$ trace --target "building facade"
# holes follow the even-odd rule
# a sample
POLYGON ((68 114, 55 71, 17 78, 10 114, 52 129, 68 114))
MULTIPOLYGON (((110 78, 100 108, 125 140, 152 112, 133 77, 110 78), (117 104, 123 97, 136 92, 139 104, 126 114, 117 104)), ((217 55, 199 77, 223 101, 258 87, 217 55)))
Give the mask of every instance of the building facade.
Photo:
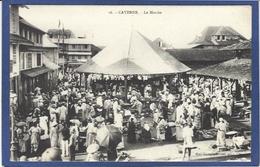
POLYGON ((63 67, 65 68, 69 68, 74 69, 74 68, 79 66, 86 62, 89 59, 96 55, 101 49, 96 46, 90 41, 85 38, 67 38, 63 39, 51 38, 52 42, 59 46, 60 49, 59 56, 58 64, 63 67))
POLYGON ((43 89, 43 91, 48 91, 54 87, 49 85, 54 85, 53 80, 49 80, 51 76, 53 78, 54 72, 57 76, 58 65, 54 64, 58 62, 58 47, 54 44, 50 47, 46 45, 43 39, 44 31, 38 28, 27 21, 23 18, 19 16, 19 6, 13 5, 10 8, 10 92, 17 94, 19 108, 22 112, 25 109, 30 110, 32 98, 32 94, 35 88, 39 87, 43 89), (48 82, 52 82, 51 84, 48 82))
POLYGON ((247 41, 247 39, 231 27, 227 26, 208 26, 210 27, 206 27, 202 32, 201 35, 197 36, 196 37, 190 44, 192 48, 205 49, 217 49, 231 45, 238 43, 242 41, 247 41))

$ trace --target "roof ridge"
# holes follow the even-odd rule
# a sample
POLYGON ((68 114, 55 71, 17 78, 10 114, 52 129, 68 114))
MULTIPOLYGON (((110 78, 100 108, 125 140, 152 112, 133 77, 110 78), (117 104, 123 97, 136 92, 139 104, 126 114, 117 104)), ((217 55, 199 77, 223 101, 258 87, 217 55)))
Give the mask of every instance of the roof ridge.
POLYGON ((26 26, 31 26, 32 28, 37 29, 37 30, 42 32, 45 33, 46 33, 46 32, 34 25, 19 15, 19 23, 21 20, 22 23, 28 25, 26 26))

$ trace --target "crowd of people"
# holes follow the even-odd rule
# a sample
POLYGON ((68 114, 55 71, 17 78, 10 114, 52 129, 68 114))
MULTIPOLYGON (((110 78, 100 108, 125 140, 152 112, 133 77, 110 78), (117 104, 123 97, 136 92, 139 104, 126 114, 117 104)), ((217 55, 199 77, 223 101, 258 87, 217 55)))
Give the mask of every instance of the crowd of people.
MULTIPOLYGON (((48 148, 60 148, 63 159, 67 158, 71 161, 75 160, 76 152, 87 152, 86 161, 99 161, 101 156, 100 152, 100 148, 96 139, 99 126, 112 125, 118 128, 122 133, 122 141, 118 144, 117 149, 123 149, 125 142, 133 144, 137 142, 149 143, 153 141, 156 141, 162 144, 166 140, 173 140, 174 137, 178 142, 184 140, 184 158, 187 148, 189 155, 193 146, 193 137, 198 138, 199 131, 203 129, 216 129, 217 133, 217 146, 225 146, 225 134, 229 127, 228 123, 231 117, 234 105, 234 99, 228 83, 221 89, 219 85, 211 85, 210 79, 199 80, 197 77, 190 77, 188 82, 178 77, 173 78, 150 81, 146 78, 145 82, 129 83, 127 90, 127 97, 124 97, 125 93, 121 82, 107 79, 106 83, 93 79, 93 75, 86 79, 88 82, 87 88, 83 87, 79 75, 75 72, 60 74, 57 89, 50 92, 43 92, 38 86, 32 94, 33 96, 31 103, 32 108, 24 118, 24 121, 16 123, 16 136, 18 143, 18 152, 21 159, 32 157, 40 157, 43 152, 48 148), (123 140, 126 135, 127 141, 123 140)), ((109 150, 107 157, 108 160, 116 160, 117 156, 115 151, 109 150)))

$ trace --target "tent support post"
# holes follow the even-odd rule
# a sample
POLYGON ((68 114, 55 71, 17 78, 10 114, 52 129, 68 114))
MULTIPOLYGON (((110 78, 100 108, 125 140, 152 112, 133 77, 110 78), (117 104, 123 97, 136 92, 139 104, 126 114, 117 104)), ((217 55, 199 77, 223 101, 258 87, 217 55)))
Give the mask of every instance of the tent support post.
POLYGON ((220 88, 223 89, 222 77, 221 79, 220 77, 220 88))
POLYGON ((213 93, 213 87, 215 79, 214 77, 211 81, 211 93, 213 93))
POLYGON ((125 92, 125 103, 127 100, 127 95, 128 91, 126 90, 128 90, 127 86, 128 88, 127 76, 124 76, 124 80, 125 92))
POLYGON ((200 81, 202 78, 202 76, 199 76, 198 82, 197 85, 200 86, 200 81))
POLYGON ((87 89, 87 85, 88 79, 87 81, 88 75, 87 73, 84 73, 85 77, 85 82, 84 87, 85 85, 85 91, 87 89))
POLYGON ((80 73, 80 80, 79 85, 81 89, 81 87, 82 83, 81 85, 82 81, 82 73, 80 73))
POLYGON ((241 88, 239 83, 238 80, 235 80, 236 88, 236 100, 240 100, 241 98, 241 88))

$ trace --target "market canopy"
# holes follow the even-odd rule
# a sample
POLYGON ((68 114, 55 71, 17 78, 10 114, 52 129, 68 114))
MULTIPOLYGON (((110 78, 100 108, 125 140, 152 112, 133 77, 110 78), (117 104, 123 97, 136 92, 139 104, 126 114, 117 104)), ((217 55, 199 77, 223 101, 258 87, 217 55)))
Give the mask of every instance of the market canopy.
POLYGON ((235 58, 221 63, 204 68, 189 72, 188 74, 202 75, 206 76, 219 77, 230 79, 236 79, 241 80, 252 81, 251 72, 251 59, 240 58, 242 59, 235 58))
POLYGON ((122 40, 117 41, 116 43, 109 46, 105 48, 90 60, 89 60, 84 64, 77 68, 77 71, 83 73, 111 74, 112 75, 142 75, 163 74, 167 74, 187 72, 191 69, 179 61, 168 53, 157 46, 144 36, 138 32, 133 31, 130 36, 122 40))

